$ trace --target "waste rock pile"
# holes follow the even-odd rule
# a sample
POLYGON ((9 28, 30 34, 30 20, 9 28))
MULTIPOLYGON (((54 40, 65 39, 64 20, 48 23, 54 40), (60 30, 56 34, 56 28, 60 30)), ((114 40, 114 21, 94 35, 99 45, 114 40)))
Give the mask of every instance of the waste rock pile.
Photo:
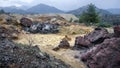
POLYGON ((98 44, 103 42, 105 40, 103 39, 109 38, 109 34, 107 30, 104 28, 103 28, 97 27, 99 28, 95 28, 95 30, 88 34, 83 37, 81 36, 76 37, 75 44, 75 46, 73 47, 80 49, 78 48, 84 47, 88 47, 86 48, 93 46, 94 44, 98 44))
POLYGON ((78 46, 86 47, 89 47, 91 44, 91 42, 93 46, 87 49, 87 51, 82 53, 80 56, 82 61, 85 63, 88 68, 120 68, 120 34, 119 36, 120 31, 120 29, 119 31, 120 26, 115 26, 114 29, 114 33, 112 34, 108 33, 108 31, 102 28, 95 28, 95 30, 89 34, 83 37, 78 37, 76 38, 75 47, 79 47, 79 49, 82 49, 78 46))

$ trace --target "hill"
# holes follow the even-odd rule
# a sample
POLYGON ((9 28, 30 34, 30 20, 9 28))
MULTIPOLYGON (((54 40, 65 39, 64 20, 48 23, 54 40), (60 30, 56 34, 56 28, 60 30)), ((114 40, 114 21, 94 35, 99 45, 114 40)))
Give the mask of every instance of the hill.
POLYGON ((63 11, 58 9, 54 7, 43 4, 39 4, 37 5, 32 7, 27 10, 28 11, 32 13, 38 13, 42 14, 49 13, 65 13, 63 11))
POLYGON ((113 14, 119 14, 120 16, 120 9, 119 8, 117 9, 106 9, 113 14))
POLYGON ((1 10, 2 8, 5 12, 9 13, 13 13, 24 14, 28 13, 28 12, 19 8, 14 6, 9 6, 11 7, 0 7, 1 10))
MULTIPOLYGON (((67 12, 68 13, 77 15, 81 15, 83 12, 87 10, 88 6, 88 5, 81 7, 77 9, 67 12)), ((106 15, 112 14, 106 10, 100 9, 96 7, 95 7, 97 12, 103 15, 108 14, 106 15)))

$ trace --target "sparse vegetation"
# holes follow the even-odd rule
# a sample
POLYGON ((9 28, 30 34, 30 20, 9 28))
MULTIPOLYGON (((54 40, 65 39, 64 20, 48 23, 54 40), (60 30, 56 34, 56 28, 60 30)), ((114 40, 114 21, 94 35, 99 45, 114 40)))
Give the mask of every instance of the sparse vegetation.
POLYGON ((83 34, 89 34, 87 33, 91 32, 91 28, 89 27, 76 25, 73 25, 69 26, 65 26, 61 27, 60 32, 60 34, 66 34, 70 35, 83 34))
POLYGON ((112 24, 103 22, 101 23, 97 23, 96 26, 101 27, 112 27, 112 24))
POLYGON ((72 17, 69 22, 72 22, 73 21, 72 17))

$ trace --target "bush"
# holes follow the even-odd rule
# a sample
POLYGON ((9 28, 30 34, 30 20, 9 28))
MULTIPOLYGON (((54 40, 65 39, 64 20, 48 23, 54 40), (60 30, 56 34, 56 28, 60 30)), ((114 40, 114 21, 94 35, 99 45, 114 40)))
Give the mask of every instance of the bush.
POLYGON ((97 23, 96 26, 101 27, 112 27, 112 25, 108 23, 97 23))

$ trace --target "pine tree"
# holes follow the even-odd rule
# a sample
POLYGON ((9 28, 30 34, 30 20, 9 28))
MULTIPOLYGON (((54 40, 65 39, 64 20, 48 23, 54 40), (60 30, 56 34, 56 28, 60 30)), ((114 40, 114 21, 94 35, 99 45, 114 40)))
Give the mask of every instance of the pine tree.
POLYGON ((5 12, 2 8, 0 11, 0 14, 6 13, 5 12))
POLYGON ((85 22, 87 24, 93 23, 91 24, 98 23, 100 20, 99 15, 96 11, 95 6, 93 4, 89 4, 88 9, 82 13, 82 15, 80 17, 79 21, 81 22, 85 22))

